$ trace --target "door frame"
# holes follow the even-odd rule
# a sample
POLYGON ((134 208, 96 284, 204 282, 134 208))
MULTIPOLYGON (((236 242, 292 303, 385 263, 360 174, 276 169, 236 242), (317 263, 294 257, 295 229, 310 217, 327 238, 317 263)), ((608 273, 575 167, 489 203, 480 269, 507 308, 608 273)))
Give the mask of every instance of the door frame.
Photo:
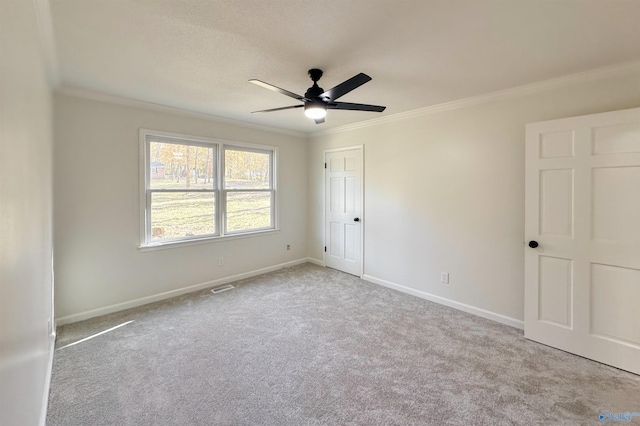
MULTIPOLYGON (((364 173, 365 167, 364 158, 364 144, 363 144, 346 147, 327 149, 323 150, 323 163, 326 163, 327 154, 337 152, 359 149, 361 153, 362 166, 360 172, 361 194, 359 202, 361 231, 360 234, 360 265, 359 278, 362 278, 364 274, 364 249, 365 221, 364 203, 365 195, 364 173)), ((327 232, 326 225, 327 193, 326 176, 327 170, 325 166, 323 174, 323 212, 322 216, 323 224, 323 246, 327 247, 327 232)), ((326 266, 326 251, 323 250, 323 266, 326 266)))

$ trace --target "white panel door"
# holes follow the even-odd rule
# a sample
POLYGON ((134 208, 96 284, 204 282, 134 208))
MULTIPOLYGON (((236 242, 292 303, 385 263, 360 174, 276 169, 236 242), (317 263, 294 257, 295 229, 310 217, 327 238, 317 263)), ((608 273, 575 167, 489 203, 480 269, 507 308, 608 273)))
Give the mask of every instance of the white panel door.
POLYGON ((352 149, 328 152, 325 156, 325 265, 351 274, 361 276, 362 272, 362 196, 362 177, 363 151, 361 147, 352 149))
POLYGON ((530 124, 526 130, 526 175, 525 230, 527 241, 525 249, 525 337, 564 350, 623 369, 640 374, 640 108, 530 124))

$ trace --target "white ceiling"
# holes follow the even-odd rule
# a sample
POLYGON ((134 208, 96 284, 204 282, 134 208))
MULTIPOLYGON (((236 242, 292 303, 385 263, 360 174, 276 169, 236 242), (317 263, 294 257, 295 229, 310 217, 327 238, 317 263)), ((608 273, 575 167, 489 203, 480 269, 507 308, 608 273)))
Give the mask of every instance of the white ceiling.
POLYGON ((302 109, 251 115, 251 111, 296 104, 297 101, 248 83, 253 77, 302 95, 311 84, 306 70, 315 67, 325 70, 319 85, 326 90, 362 71, 374 79, 339 100, 388 106, 383 116, 612 65, 640 60, 640 0, 424 0, 420 1, 336 0, 50 0, 61 84, 262 125, 308 133, 379 117, 379 113, 329 110, 325 124, 317 125, 303 115, 302 109))

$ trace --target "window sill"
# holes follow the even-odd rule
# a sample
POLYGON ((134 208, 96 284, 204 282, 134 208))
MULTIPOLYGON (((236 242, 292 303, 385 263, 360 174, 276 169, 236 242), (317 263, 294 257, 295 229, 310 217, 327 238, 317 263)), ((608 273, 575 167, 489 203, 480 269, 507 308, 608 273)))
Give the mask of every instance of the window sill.
POLYGON ((263 230, 238 234, 202 238, 180 241, 161 242, 138 246, 139 252, 145 252, 168 249, 184 247, 196 245, 208 244, 240 239, 276 234, 281 231, 278 229, 270 229, 268 230, 263 230))

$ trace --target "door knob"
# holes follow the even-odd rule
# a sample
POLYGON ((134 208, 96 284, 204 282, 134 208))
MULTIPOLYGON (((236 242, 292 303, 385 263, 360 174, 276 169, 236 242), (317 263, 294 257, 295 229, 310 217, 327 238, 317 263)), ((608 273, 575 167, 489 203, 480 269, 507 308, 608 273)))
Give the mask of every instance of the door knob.
POLYGON ((358 222, 361 220, 358 218, 354 218, 354 222, 358 222))
POLYGON ((528 244, 529 247, 532 248, 537 248, 539 245, 537 241, 533 240, 531 240, 528 244))

